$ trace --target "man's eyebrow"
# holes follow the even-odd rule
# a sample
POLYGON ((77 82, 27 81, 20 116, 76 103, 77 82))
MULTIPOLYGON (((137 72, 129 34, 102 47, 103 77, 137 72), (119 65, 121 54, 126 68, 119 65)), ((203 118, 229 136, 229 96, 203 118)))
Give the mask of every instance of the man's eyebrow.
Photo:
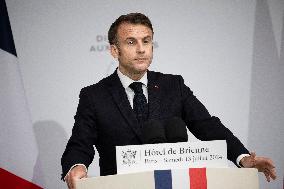
POLYGON ((126 40, 136 40, 136 38, 132 37, 127 37, 126 40))
MULTIPOLYGON (((128 37, 124 40, 137 40, 137 38, 133 37, 128 37)), ((143 40, 146 39, 151 39, 153 38, 149 35, 147 36, 146 36, 142 38, 143 40)))
POLYGON ((152 36, 148 35, 149 36, 146 36, 142 39, 148 38, 152 38, 152 36))

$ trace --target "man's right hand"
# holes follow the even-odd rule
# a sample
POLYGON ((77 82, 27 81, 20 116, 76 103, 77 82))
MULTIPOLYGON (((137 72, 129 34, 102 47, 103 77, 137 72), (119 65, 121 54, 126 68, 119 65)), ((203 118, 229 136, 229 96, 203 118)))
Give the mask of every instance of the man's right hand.
POLYGON ((86 169, 83 165, 78 165, 76 166, 70 170, 70 172, 66 175, 65 180, 69 189, 75 189, 75 182, 82 178, 87 178, 87 174, 86 169))

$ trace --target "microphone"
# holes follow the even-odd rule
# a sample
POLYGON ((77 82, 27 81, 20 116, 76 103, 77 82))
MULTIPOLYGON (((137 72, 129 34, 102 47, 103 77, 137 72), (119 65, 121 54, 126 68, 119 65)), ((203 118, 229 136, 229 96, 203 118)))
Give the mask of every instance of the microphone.
POLYGON ((188 137, 186 128, 186 124, 185 123, 181 118, 177 117, 174 117, 165 121, 165 129, 167 141, 170 143, 182 142, 186 142, 188 141, 188 137))
POLYGON ((142 131, 142 140, 143 144, 150 144, 163 143, 167 142, 164 125, 163 124, 161 121, 157 120, 149 120, 143 124, 142 131))

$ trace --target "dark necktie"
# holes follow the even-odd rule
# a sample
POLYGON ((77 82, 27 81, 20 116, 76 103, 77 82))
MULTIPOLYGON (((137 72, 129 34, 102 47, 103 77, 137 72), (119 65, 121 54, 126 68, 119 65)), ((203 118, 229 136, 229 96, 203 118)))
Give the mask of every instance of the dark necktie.
POLYGON ((142 87, 142 83, 140 82, 134 82, 128 86, 135 92, 133 93, 135 93, 133 101, 133 109, 136 114, 137 119, 139 123, 141 123, 147 120, 148 116, 148 110, 147 101, 145 96, 143 93, 142 87))

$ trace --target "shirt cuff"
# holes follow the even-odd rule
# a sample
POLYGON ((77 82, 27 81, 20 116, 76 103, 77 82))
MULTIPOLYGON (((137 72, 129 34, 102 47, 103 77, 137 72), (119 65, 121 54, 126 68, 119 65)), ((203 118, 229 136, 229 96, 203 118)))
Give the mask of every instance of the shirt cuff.
POLYGON ((250 156, 250 154, 242 154, 240 155, 239 155, 236 161, 236 162, 239 167, 243 167, 240 163, 240 162, 242 158, 250 156))
POLYGON ((71 167, 67 173, 64 178, 64 182, 66 179, 66 177, 70 172, 73 168, 79 165, 81 165, 85 167, 86 171, 86 174, 88 172, 87 168, 84 164, 78 163, 80 164, 76 164, 71 167))

